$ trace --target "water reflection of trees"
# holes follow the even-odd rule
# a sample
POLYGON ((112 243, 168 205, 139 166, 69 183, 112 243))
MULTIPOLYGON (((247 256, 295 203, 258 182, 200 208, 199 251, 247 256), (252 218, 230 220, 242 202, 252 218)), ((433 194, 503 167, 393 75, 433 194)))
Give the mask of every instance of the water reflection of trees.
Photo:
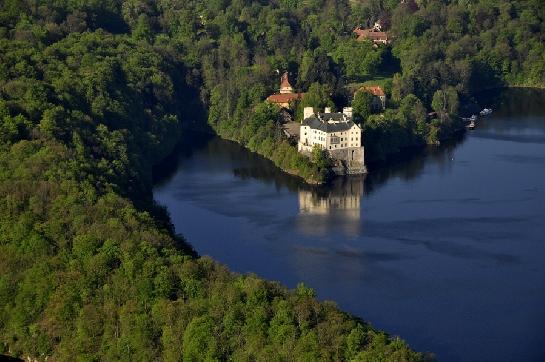
MULTIPOLYGON (((391 179, 396 178, 408 181, 418 178, 423 172, 426 166, 437 164, 446 168, 452 165, 450 161, 454 149, 463 141, 463 136, 456 140, 445 143, 440 147, 431 147, 427 149, 409 150, 400 157, 378 167, 371 167, 371 173, 365 176, 357 176, 337 177, 324 185, 314 186, 304 183, 300 178, 289 175, 281 171, 270 161, 245 149, 238 144, 207 135, 201 134, 187 134, 174 153, 162 163, 155 168, 154 175, 157 184, 164 184, 173 178, 182 163, 196 154, 204 155, 218 163, 227 162, 233 167, 233 175, 240 179, 254 179, 274 186, 278 190, 285 189, 298 194, 301 214, 314 215, 324 215, 334 213, 339 217, 343 216, 340 211, 344 210, 344 217, 358 220, 361 216, 361 203, 365 196, 377 191, 391 179)), ((211 162, 207 162, 205 167, 211 167, 211 162)))
POLYGON ((210 143, 217 139, 216 137, 208 133, 190 132, 185 132, 180 142, 176 146, 172 153, 169 155, 159 163, 153 167, 153 181, 155 185, 162 185, 167 184, 179 170, 180 164, 185 160, 191 158, 193 154, 205 148, 209 147, 210 143))
POLYGON ((480 107, 492 107, 494 110, 494 115, 498 115, 507 118, 519 118, 522 109, 524 111, 524 117, 545 117, 545 109, 543 105, 545 102, 545 93, 542 89, 520 88, 510 88, 512 89, 494 90, 483 91, 476 96, 476 100, 480 107))
MULTIPOLYGON (((159 184, 167 182, 175 175, 181 163, 191 157, 195 152, 204 152, 210 157, 232 161, 234 165, 233 174, 237 177, 243 179, 256 179, 269 184, 274 184, 277 189, 285 188, 293 192, 307 191, 320 198, 326 198, 333 194, 338 193, 338 189, 352 184, 344 181, 342 177, 336 179, 326 185, 315 187, 306 184, 296 177, 285 174, 276 168, 273 163, 254 153, 250 152, 239 145, 207 134, 201 133, 186 132, 184 137, 173 153, 154 169, 154 181, 159 184)), ((379 166, 371 165, 371 173, 365 178, 359 178, 367 195, 373 193, 393 178, 397 178, 407 181, 413 180, 421 175, 426 165, 437 164, 446 168, 452 165, 450 161, 453 150, 464 140, 464 136, 445 143, 440 147, 433 147, 417 150, 408 150, 394 160, 379 166)), ((519 112, 522 104, 524 109, 530 114, 538 116, 545 116, 542 105, 545 101, 545 92, 539 90, 519 89, 511 89, 501 92, 495 90, 484 92, 477 97, 478 103, 482 106, 492 106, 496 108, 501 102, 501 107, 495 115, 512 116, 519 112)))
POLYGON ((383 164, 371 166, 369 175, 365 178, 365 186, 366 194, 370 194, 378 190, 390 180, 396 178, 406 181, 410 181, 420 177, 423 173, 425 168, 434 165, 438 165, 440 169, 446 170, 453 166, 452 160, 454 151, 459 145, 465 141, 465 136, 460 136, 452 140, 445 142, 439 147, 431 146, 425 148, 409 150, 405 153, 395 159, 383 164))

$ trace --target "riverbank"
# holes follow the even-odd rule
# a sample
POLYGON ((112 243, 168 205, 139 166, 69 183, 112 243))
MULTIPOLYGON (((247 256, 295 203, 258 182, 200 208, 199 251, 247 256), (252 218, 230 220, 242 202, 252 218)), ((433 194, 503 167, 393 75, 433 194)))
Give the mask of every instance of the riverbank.
MULTIPOLYGON (((301 154, 285 135, 280 126, 278 108, 266 103, 262 103, 241 120, 236 118, 226 119, 209 116, 208 123, 214 132, 224 139, 236 142, 253 152, 257 153, 270 160, 278 167, 286 173, 300 178, 310 185, 317 185, 327 183, 335 174, 330 162, 320 162, 301 154)), ((411 119, 411 109, 407 115, 408 104, 404 104, 400 109, 393 110, 389 109, 383 114, 373 116, 364 124, 362 137, 365 150, 366 162, 377 162, 386 161, 390 156, 414 147, 422 147, 428 144, 437 144, 453 137, 465 128, 460 122, 447 117, 443 121, 435 120, 427 120, 425 114, 417 114, 418 120, 411 119)), ((409 99, 406 103, 417 104, 418 100, 409 99)))
POLYGON ((320 166, 304 155, 298 152, 286 137, 280 126, 279 109, 274 105, 262 102, 241 119, 235 117, 227 119, 218 116, 214 117, 217 112, 209 111, 208 123, 215 133, 224 139, 237 142, 251 151, 259 154, 268 159, 285 172, 301 178, 310 184, 320 184, 326 181, 330 174, 329 168, 325 165, 320 166))
MULTIPOLYGON (((435 135, 430 138, 417 138, 411 135, 399 141, 399 128, 385 129, 380 130, 378 139, 368 138, 364 132, 363 138, 366 149, 366 163, 371 164, 371 169, 380 168, 387 164, 391 161, 395 161, 404 158, 404 153, 417 153, 427 147, 441 147, 442 143, 454 141, 461 138, 466 132, 465 126, 460 122, 455 122, 450 124, 435 124, 435 135)), ((260 155, 272 161, 280 169, 287 174, 297 177, 301 179, 310 185, 319 185, 328 182, 332 176, 334 176, 333 172, 317 172, 309 176, 307 172, 303 172, 295 165, 291 164, 291 167, 285 167, 284 159, 271 156, 270 149, 261 150, 258 146, 250 146, 249 142, 245 142, 235 135, 226 132, 222 129, 218 129, 217 134, 223 138, 235 142, 260 155)), ((542 87, 513 85, 506 87, 493 87, 480 91, 483 92, 498 91, 498 97, 501 90, 514 89, 545 89, 545 85, 542 87)), ((282 144, 286 152, 293 154, 297 152, 295 148, 287 142, 287 139, 277 138, 269 140, 272 142, 284 142, 287 144, 282 144)), ((478 112, 481 108, 475 103, 471 112, 478 112)), ((308 162, 303 166, 308 168, 308 162)), ((406 133, 411 132, 407 127, 406 133)), ((276 129, 275 134, 281 133, 276 129)), ((472 104, 468 104, 464 106, 469 106, 472 104)), ((308 161, 307 157, 304 161, 308 161)))
MULTIPOLYGON (((241 143, 233 138, 225 137, 221 137, 225 140, 229 141, 234 142, 248 149, 248 151, 253 152, 261 156, 266 158, 271 161, 283 172, 287 174, 298 178, 310 185, 318 185, 323 184, 327 181, 328 177, 326 176, 320 177, 321 173, 318 171, 315 173, 313 173, 309 176, 302 176, 306 172, 294 167, 290 168, 286 168, 284 165, 285 163, 284 159, 269 153, 266 151, 259 148, 251 148, 248 146, 241 143)), ((281 148, 285 148, 289 147, 293 148, 286 139, 278 146, 281 148), (284 143, 286 141, 287 145, 284 143)), ((291 150, 285 152, 291 153, 291 150)))
POLYGON ((183 232, 202 254, 210 255, 239 273, 250 271, 293 288, 300 281, 315 288, 320 298, 335 300, 342 309, 369 321, 376 327, 401 336, 415 349, 435 351, 439 361, 484 360, 506 360, 543 361, 541 324, 537 322, 544 299, 543 288, 535 288, 542 283, 544 246, 541 242, 544 196, 543 152, 545 132, 543 96, 535 97, 534 92, 514 91, 499 98, 491 116, 481 119, 476 129, 437 147, 411 149, 398 153, 401 158, 375 164, 367 177, 338 177, 322 187, 311 187, 282 172, 268 160, 235 143, 214 137, 191 148, 191 152, 180 150, 178 159, 168 162, 173 169, 167 178, 157 184, 154 193, 157 201, 168 209, 177 230, 183 232), (206 219, 208 227, 200 226, 201 219, 206 219))
MULTIPOLYGON (((290 290, 280 284, 251 275, 234 273, 209 257, 197 257, 183 245, 190 244, 176 234, 167 212, 152 202, 152 164, 172 149, 184 119, 201 110, 193 107, 195 88, 185 84, 187 79, 184 66, 162 49, 134 39, 129 35, 90 30, 61 38, 53 44, 2 38, 0 57, 6 61, 7 84, 23 87, 21 92, 0 95, 0 352, 30 359, 70 360, 81 358, 92 360, 244 360, 305 359, 309 360, 374 359, 403 355, 412 360, 422 360, 422 355, 413 351, 398 338, 388 336, 327 302, 319 302, 313 290, 301 284, 290 290), (20 48, 28 52, 28 57, 21 57, 20 48), (25 68, 24 76, 16 69, 25 68)), ((194 225, 210 230, 210 221, 203 215, 194 225)))
MULTIPOLYGON (((403 154, 407 152, 412 153, 418 152, 427 147, 440 147, 442 142, 450 141, 459 137, 465 133, 465 128, 462 127, 455 130, 448 136, 428 144, 419 142, 414 144, 406 144, 393 147, 390 149, 381 149, 380 157, 371 157, 366 148, 366 157, 369 157, 365 164, 369 163, 373 168, 378 167, 382 167, 391 161, 403 158, 403 154)), ((284 167, 284 159, 275 157, 266 151, 262 151, 258 148, 253 148, 241 142, 237 138, 227 136, 221 133, 216 134, 226 140, 236 143, 257 154, 266 158, 274 163, 282 172, 300 179, 309 185, 322 185, 330 181, 336 174, 332 171, 333 167, 327 169, 326 172, 317 172, 305 177, 307 173, 296 167, 288 168, 284 167), (321 175, 318 177, 315 175, 321 175)), ((285 149, 287 153, 298 153, 295 147, 289 144, 286 139, 281 141, 282 143, 278 146, 285 149)), ((311 162, 308 157, 305 156, 304 164, 305 170, 309 161, 311 162)), ((365 141, 365 134, 363 138, 365 141)))

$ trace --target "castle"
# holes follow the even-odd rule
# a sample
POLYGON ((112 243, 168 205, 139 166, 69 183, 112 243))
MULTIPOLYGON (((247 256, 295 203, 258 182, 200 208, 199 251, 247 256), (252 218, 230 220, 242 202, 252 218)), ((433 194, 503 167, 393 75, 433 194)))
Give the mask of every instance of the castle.
POLYGON ((308 155, 317 147, 327 151, 330 157, 338 162, 334 170, 337 174, 359 174, 366 173, 364 154, 364 147, 362 147, 362 129, 352 121, 352 107, 345 107, 342 112, 331 112, 331 108, 326 108, 323 113, 317 112, 315 114, 313 107, 305 107, 303 120, 300 127, 300 132, 298 146, 298 151, 308 155))

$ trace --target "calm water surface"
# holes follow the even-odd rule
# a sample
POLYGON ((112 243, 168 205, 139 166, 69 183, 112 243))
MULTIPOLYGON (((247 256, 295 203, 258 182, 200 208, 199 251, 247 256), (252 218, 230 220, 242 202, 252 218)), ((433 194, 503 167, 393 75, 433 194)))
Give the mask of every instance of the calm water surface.
POLYGON ((478 122, 478 128, 454 143, 420 153, 408 160, 374 171, 368 177, 338 178, 329 187, 311 188, 280 172, 267 161, 230 142, 195 136, 156 172, 159 176, 154 193, 156 200, 167 207, 178 232, 187 237, 201 255, 209 255, 239 272, 253 272, 265 278, 278 280, 292 288, 301 280, 316 290, 319 298, 334 300, 344 309, 369 321, 376 327, 403 338, 416 350, 436 352, 439 361, 544 361, 545 355, 545 93, 536 91, 511 91, 496 99, 494 115, 478 122))

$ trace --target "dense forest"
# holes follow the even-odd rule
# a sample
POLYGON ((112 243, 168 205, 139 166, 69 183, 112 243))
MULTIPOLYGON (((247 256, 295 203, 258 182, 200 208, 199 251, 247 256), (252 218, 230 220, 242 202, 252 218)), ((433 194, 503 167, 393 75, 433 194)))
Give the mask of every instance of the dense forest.
POLYGON ((393 338, 338 310, 331 302, 317 302, 313 291, 302 284, 293 291, 251 275, 236 275, 212 260, 198 257, 182 236, 176 236, 164 210, 153 204, 151 193, 151 167, 171 152, 184 129, 208 125, 223 137, 233 139, 273 160, 278 166, 309 179, 320 180, 328 172, 322 161, 302 158, 279 131, 279 110, 262 101, 277 89, 279 72, 288 70, 297 89, 309 93, 301 106, 342 106, 351 103, 350 85, 381 79, 389 99, 389 109, 381 115, 370 112, 364 95, 353 100, 365 132, 365 145, 377 159, 408 146, 435 142, 455 128, 460 101, 471 98, 480 88, 507 85, 540 86, 545 85, 544 11, 540 0, 496 1, 408 1, 279 0, 275 1, 121 0, 2 0, 0 8, 0 353, 53 360, 315 360, 408 361, 424 359, 398 338, 393 338), (378 20, 394 35, 394 43, 386 48, 354 40, 352 30, 358 25, 367 26, 378 20))

